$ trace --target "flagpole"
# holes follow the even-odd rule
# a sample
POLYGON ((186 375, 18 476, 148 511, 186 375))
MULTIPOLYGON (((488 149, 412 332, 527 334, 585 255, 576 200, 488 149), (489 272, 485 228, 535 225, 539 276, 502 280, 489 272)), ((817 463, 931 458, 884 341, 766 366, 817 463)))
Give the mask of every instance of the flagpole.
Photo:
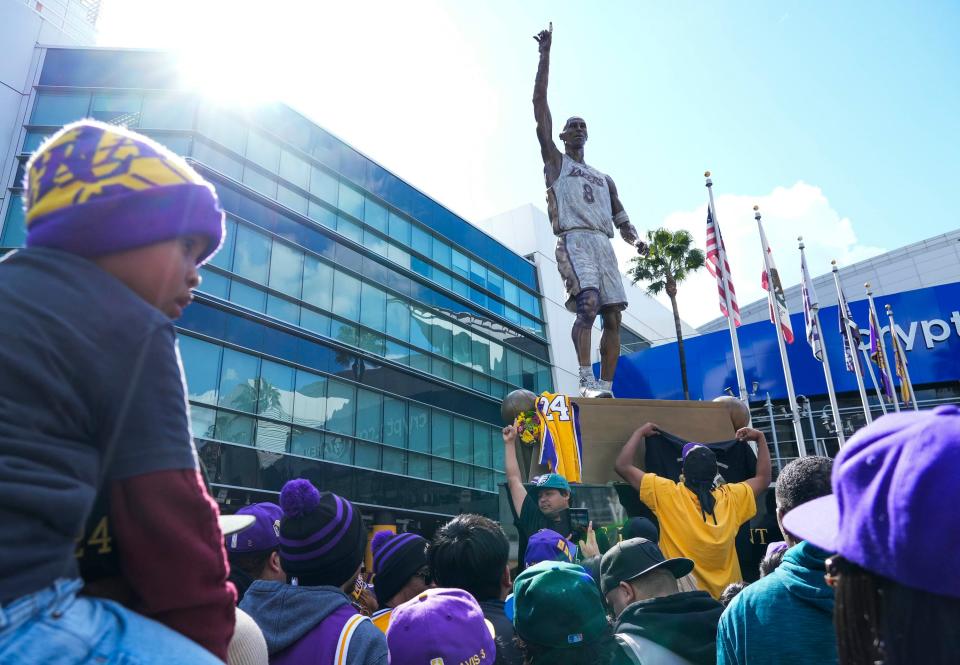
POLYGON ((870 424, 873 420, 860 366, 858 354, 859 346, 856 342, 850 329, 850 324, 852 320, 848 317, 847 304, 840 285, 836 260, 831 260, 832 271, 838 298, 838 314, 841 326, 843 328, 849 351, 850 359, 855 374, 863 408, 866 423, 870 424))
MULTIPOLYGON (((794 432, 796 437, 799 455, 802 457, 806 456, 806 449, 795 391, 793 383, 791 370, 782 329, 779 320, 779 314, 777 314, 775 325, 778 343, 787 390, 789 405, 791 410, 794 432)), ((772 312, 777 312, 772 288, 772 278, 771 268, 767 250, 769 246, 762 226, 759 208, 756 204, 754 207, 755 215, 761 239, 765 267, 768 277, 768 282, 771 286, 768 290, 768 299, 772 312)))
POLYGON ((719 268, 721 272, 727 313, 728 327, 732 345, 740 398, 743 403, 748 404, 749 400, 740 350, 729 289, 730 276, 726 269, 727 264, 724 244, 719 233, 719 227, 712 192, 712 182, 710 171, 706 171, 704 175, 706 179, 706 186, 708 190, 710 211, 718 231, 717 243, 719 259, 719 268))
POLYGON ((861 355, 863 356, 865 364, 869 372, 872 384, 875 390, 883 415, 887 415, 887 410, 883 396, 880 388, 867 350, 861 347, 861 355))
MULTIPOLYGON (((913 411, 919 411, 914 391, 910 377, 905 352, 901 346, 900 351, 900 356, 903 367, 904 375, 901 379, 906 382, 908 390, 908 394, 911 400, 913 411)), ((896 329, 891 304, 886 304, 885 308, 889 319, 891 336, 896 335, 896 329)), ((898 340, 892 339, 894 346, 894 353, 897 353, 899 344, 898 340)))
POLYGON ((887 358, 880 321, 876 310, 871 288, 869 282, 864 284, 869 304, 870 312, 877 327, 877 332, 880 351, 884 357, 885 361, 884 371, 890 388, 892 402, 894 406, 895 412, 900 412, 900 405, 893 380, 891 364, 887 358))
MULTIPOLYGON (((818 305, 812 308, 811 314, 819 337, 822 351, 822 363, 828 394, 829 401, 831 408, 838 440, 839 448, 845 444, 845 437, 843 431, 843 425, 841 420, 830 368, 827 349, 825 343, 822 326, 819 322, 818 305)), ((803 264, 805 265, 805 261, 804 244, 801 237, 798 237, 800 251, 803 264)))

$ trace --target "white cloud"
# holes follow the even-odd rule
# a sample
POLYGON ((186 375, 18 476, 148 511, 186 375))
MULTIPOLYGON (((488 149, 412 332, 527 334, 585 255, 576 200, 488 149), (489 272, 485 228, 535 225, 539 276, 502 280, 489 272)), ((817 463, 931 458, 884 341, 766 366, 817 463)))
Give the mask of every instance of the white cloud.
MULTIPOLYGON (((835 210, 819 187, 800 181, 789 187, 777 187, 771 192, 762 196, 722 194, 715 198, 718 221, 722 230, 738 301, 741 307, 766 296, 760 284, 763 261, 753 206, 759 205, 765 231, 785 288, 800 283, 800 266, 797 236, 803 236, 811 275, 816 276, 830 271, 833 258, 842 267, 887 251, 882 247, 860 243, 851 220, 835 210)), ((696 327, 720 316, 715 280, 704 267, 679 288, 678 301, 681 317, 696 327)), ((659 224, 671 229, 686 229, 692 233, 698 247, 705 248, 707 206, 705 202, 695 209, 670 213, 659 224)), ((615 243, 621 269, 625 271, 632 252, 624 243, 615 243)), ((670 304, 664 295, 661 301, 670 304)))

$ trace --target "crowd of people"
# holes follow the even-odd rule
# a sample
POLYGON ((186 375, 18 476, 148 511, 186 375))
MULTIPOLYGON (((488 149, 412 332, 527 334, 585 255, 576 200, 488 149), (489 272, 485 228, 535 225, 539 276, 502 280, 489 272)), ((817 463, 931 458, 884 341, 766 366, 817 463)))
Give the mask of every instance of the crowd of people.
POLYGON ((801 457, 782 468, 775 489, 776 517, 785 540, 770 545, 757 582, 745 584, 733 541, 771 482, 770 455, 763 433, 745 426, 736 438, 757 444, 756 475, 742 482, 723 483, 713 449, 697 442, 683 445, 679 482, 642 470, 643 448, 659 428, 647 422, 627 440, 614 467, 657 519, 632 518, 601 551, 591 525, 581 534, 570 519, 578 487, 554 472, 525 484, 516 460, 516 426, 503 428, 508 493, 520 539, 515 569, 503 527, 485 515, 458 514, 430 535, 384 529, 370 536, 354 503, 301 477, 285 482, 277 503, 252 504, 225 519, 211 498, 193 446, 173 323, 189 303, 201 266, 223 243, 223 215, 212 187, 184 161, 142 135, 87 120, 62 129, 40 148, 26 167, 27 247, 0 260, 0 561, 0 663, 231 663, 237 665, 514 665, 770 663, 925 664, 956 663, 960 652, 960 577, 954 574, 960 539, 960 407, 886 416, 854 435, 835 458, 801 457), (373 566, 363 567, 369 546, 373 566))

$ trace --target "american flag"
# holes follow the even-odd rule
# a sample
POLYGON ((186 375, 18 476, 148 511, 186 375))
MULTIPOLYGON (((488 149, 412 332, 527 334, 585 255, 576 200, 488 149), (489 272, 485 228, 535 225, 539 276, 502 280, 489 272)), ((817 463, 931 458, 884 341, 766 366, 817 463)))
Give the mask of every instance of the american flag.
POLYGON ((717 280, 720 312, 725 316, 729 318, 726 301, 724 282, 729 292, 730 302, 733 312, 733 318, 735 326, 741 326, 741 317, 736 298, 734 286, 732 282, 729 264, 726 259, 726 251, 719 228, 712 214, 710 207, 708 206, 706 246, 706 266, 708 270, 717 280), (722 269, 721 268, 721 252, 723 256, 722 269))
POLYGON ((822 336, 815 315, 819 308, 819 304, 808 270, 804 252, 801 244, 801 262, 802 280, 801 284, 804 312, 804 316, 807 340, 817 361, 823 362, 823 351, 822 336))
POLYGON ((859 327, 852 318, 851 311, 841 287, 838 286, 838 309, 839 331, 842 338, 845 352, 845 362, 847 371, 854 371, 854 361, 862 368, 859 352, 862 341, 859 327), (846 329, 850 329, 850 335, 853 340, 854 348, 851 350, 848 340, 846 329))

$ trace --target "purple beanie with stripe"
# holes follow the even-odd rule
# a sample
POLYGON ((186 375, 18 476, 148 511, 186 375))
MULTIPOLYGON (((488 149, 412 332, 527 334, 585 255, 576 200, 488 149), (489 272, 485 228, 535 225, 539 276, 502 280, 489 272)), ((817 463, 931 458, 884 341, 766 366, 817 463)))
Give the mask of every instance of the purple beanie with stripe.
POLYGON ((373 556, 374 590, 381 608, 389 606, 388 601, 396 595, 419 570, 427 565, 425 550, 427 543, 423 537, 413 533, 394 534, 388 531, 381 531, 375 535, 371 543, 373 556))
POLYGON ((347 500, 330 492, 320 492, 307 479, 296 479, 286 483, 281 490, 280 503, 283 514, 280 525, 279 552, 283 570, 301 586, 330 586, 341 587, 352 579, 363 560, 366 538, 359 511, 347 500))

